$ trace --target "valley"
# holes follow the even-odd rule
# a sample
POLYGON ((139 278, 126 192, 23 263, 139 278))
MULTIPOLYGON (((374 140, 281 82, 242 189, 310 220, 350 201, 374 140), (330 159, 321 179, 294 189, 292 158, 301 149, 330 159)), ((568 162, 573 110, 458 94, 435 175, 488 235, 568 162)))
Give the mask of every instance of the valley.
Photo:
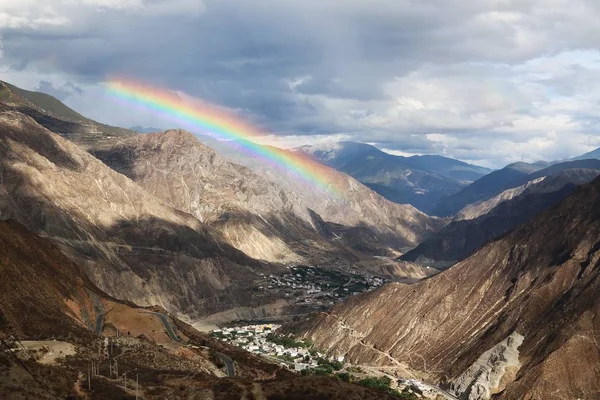
MULTIPOLYGON (((447 157, 427 155, 405 157, 386 153, 373 145, 348 141, 283 149, 250 141, 243 125, 225 140, 208 139, 180 128, 142 133, 103 124, 83 116, 47 94, 25 91, 2 81, 0 89, 0 271, 4 279, 0 280, 0 398, 162 399, 448 399, 473 400, 597 398, 599 381, 598 324, 600 164, 595 152, 566 160, 511 164, 494 171, 447 157)), ((202 123, 206 111, 179 93, 153 90, 127 82, 112 82, 118 90, 192 113, 202 123)), ((223 119, 215 122, 225 132, 229 120, 211 109, 223 119)))

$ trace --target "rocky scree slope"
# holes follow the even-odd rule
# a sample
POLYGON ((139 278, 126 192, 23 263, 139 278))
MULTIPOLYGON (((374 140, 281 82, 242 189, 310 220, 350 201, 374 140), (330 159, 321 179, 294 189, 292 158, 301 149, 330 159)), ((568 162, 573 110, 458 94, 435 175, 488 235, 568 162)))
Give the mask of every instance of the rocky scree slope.
MULTIPOLYGON (((581 187, 570 196, 503 238, 486 246, 470 257, 442 273, 413 285, 389 284, 378 290, 357 296, 336 307, 329 314, 322 314, 298 329, 318 346, 333 355, 344 355, 348 361, 359 364, 392 365, 402 362, 414 370, 426 372, 432 380, 455 386, 461 398, 480 399, 542 399, 597 398, 600 391, 600 209, 600 178, 581 187), (523 340, 518 346, 518 364, 504 362, 502 357, 486 360, 487 369, 471 368, 475 364, 482 363, 480 356, 499 345, 514 349, 521 335, 523 340), (486 372, 495 379, 480 379, 486 372), (463 375, 469 369, 476 372, 468 376, 463 375), (511 345, 504 341, 513 336, 511 345)), ((501 354, 505 350, 493 350, 493 354, 501 354)))

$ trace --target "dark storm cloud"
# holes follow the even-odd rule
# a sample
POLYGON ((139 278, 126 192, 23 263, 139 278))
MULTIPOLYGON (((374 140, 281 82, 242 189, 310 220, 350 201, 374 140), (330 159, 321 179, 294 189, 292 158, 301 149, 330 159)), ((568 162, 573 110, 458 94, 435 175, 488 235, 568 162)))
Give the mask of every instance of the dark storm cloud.
MULTIPOLYGON (((151 1, 88 0, 38 8, 46 13, 35 18, 35 0, 26 0, 32 7, 8 20, 2 32, 3 65, 14 71, 61 74, 69 81, 93 85, 113 76, 124 76, 185 92, 241 112, 259 125, 276 134, 313 135, 344 134, 356 140, 381 143, 385 148, 423 152, 437 151, 485 154, 491 136, 501 148, 495 162, 507 157, 510 142, 530 146, 535 157, 551 139, 558 148, 570 132, 577 133, 582 144, 595 128, 597 99, 591 91, 599 87, 597 63, 590 54, 600 47, 599 4, 583 1, 552 0, 552 8, 543 0, 462 1, 421 0, 336 1, 332 0, 281 1, 197 0, 151 1), (561 66, 560 54, 581 53, 571 66, 561 66), (572 116, 572 120, 556 117, 562 115, 572 116), (546 59, 537 64, 530 61, 546 59)), ((68 90, 47 80, 37 88, 63 97, 68 90)), ((16 14, 22 1, 6 0, 14 3, 11 13, 16 14)), ((105 121, 115 117, 115 111, 106 111, 105 121)), ((147 124, 143 121, 129 121, 129 125, 147 124)))

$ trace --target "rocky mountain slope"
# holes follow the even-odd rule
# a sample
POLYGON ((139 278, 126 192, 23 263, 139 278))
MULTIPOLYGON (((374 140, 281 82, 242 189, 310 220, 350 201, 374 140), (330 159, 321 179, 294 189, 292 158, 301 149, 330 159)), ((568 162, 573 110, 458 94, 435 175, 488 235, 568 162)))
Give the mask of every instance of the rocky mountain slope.
POLYGON ((430 212, 434 215, 445 216, 451 216, 455 214, 467 205, 486 200, 500 193, 505 190, 518 186, 517 182, 519 182, 527 176, 547 166, 540 163, 530 164, 519 162, 507 166, 499 170, 494 171, 469 185, 457 193, 440 199, 430 212))
POLYGON ((326 314, 322 314, 300 328, 304 336, 313 339, 318 346, 355 363, 406 367, 429 376, 432 381, 444 382, 464 399, 537 399, 596 398, 600 392, 600 318, 600 206, 600 178, 579 188, 572 195, 506 236, 484 247, 475 254, 446 271, 414 285, 390 284, 378 290, 355 297, 326 314))
POLYGON ((396 204, 384 198, 355 179, 330 167, 314 162, 313 169, 320 175, 326 176, 334 191, 323 189, 301 180, 290 171, 275 167, 260 157, 247 153, 242 141, 220 142, 207 138, 199 138, 229 160, 246 166, 259 175, 274 183, 278 186, 296 194, 301 201, 317 213, 326 221, 348 227, 366 228, 373 232, 380 243, 399 249, 413 246, 440 229, 445 225, 445 221, 428 215, 409 205, 396 204))
MULTIPOLYGON (((135 173, 125 169, 136 182, 113 170, 77 145, 46 129, 29 116, 18 111, 11 93, 0 105, 0 215, 17 219, 33 231, 51 238, 74 260, 82 265, 94 283, 107 293, 145 306, 156 304, 191 321, 228 310, 228 318, 258 318, 296 312, 293 304, 258 289, 264 282, 264 276, 287 271, 280 265, 266 264, 245 254, 241 249, 259 258, 288 262, 315 262, 355 268, 369 268, 372 273, 404 277, 421 277, 426 275, 418 268, 407 267, 390 259, 376 258, 372 255, 396 255, 393 249, 414 245, 441 227, 441 221, 430 218, 414 209, 396 205, 377 207, 382 198, 373 193, 376 201, 368 220, 361 219, 362 204, 357 205, 358 211, 337 207, 338 215, 355 224, 350 226, 324 220, 318 213, 311 210, 289 190, 280 189, 243 167, 228 163, 188 134, 176 133, 170 135, 126 140, 137 135, 89 137, 84 147, 125 149, 114 144, 123 141, 132 144, 149 140, 136 154, 143 154, 147 160, 136 158, 135 173), (211 173, 195 180, 199 165, 211 173), (161 171, 148 167, 147 161, 162 166, 161 171), (395 214, 399 209, 407 215, 395 214)), ((55 106, 54 114, 71 112, 55 106)), ((118 161, 125 154, 116 154, 114 159, 118 161)))
POLYGON ((404 157, 388 154, 368 144, 348 142, 298 147, 295 151, 305 153, 317 161, 350 175, 391 201, 403 204, 410 204, 423 211, 427 212, 436 201, 445 196, 456 193, 467 184, 490 172, 488 169, 471 165, 455 160, 439 156, 424 156, 404 157))
POLYGON ((504 191, 524 185, 531 181, 539 178, 556 174, 560 172, 575 169, 600 169, 600 160, 592 159, 570 161, 552 163, 540 162, 532 164, 522 163, 514 163, 500 170, 493 172, 468 186, 456 194, 444 198, 440 200, 432 212, 434 215, 447 216, 455 215, 464 208, 470 205, 476 205, 492 198, 500 194, 504 191))
MULTIPOLYGON (((189 213, 222 233, 226 241, 252 257, 269 261, 301 263, 332 263, 335 259, 355 262, 360 258, 343 245, 351 233, 327 224, 313 211, 306 206, 296 194, 262 178, 247 168, 227 161, 213 150, 202 144, 189 132, 173 130, 168 132, 134 136, 91 153, 116 171, 129 177, 150 193, 176 208, 189 213)), ((370 242, 365 239, 363 248, 367 248, 370 242)))
POLYGON ((600 163, 597 169, 570 169, 547 177, 537 178, 517 188, 508 190, 477 207, 470 205, 470 214, 483 214, 477 217, 469 219, 459 219, 449 224, 434 236, 420 244, 414 249, 401 256, 401 260, 416 262, 441 268, 446 267, 469 256, 486 243, 492 241, 534 217, 548 207, 562 200, 574 191, 577 186, 588 182, 600 175, 600 163), (485 213, 486 208, 490 207, 495 203, 494 207, 485 213), (522 190, 518 196, 513 195, 522 190))
POLYGON ((83 147, 93 144, 97 145, 113 138, 130 136, 135 133, 130 130, 111 126, 97 122, 85 117, 68 107, 52 96, 38 92, 23 90, 6 82, 0 81, 0 102, 4 105, 31 117, 44 127, 65 137, 83 147))
POLYGON ((84 266, 86 273, 96 285, 109 294, 144 305, 161 305, 170 311, 193 317, 219 311, 239 305, 259 304, 270 301, 264 293, 251 291, 252 283, 258 276, 259 271, 277 271, 277 266, 266 266, 227 244, 220 234, 190 215, 172 208, 148 193, 128 178, 114 171, 76 145, 45 129, 28 116, 14 111, 0 112, 0 215, 17 219, 33 231, 44 235, 59 243, 65 252, 84 266))
POLYGON ((542 181, 546 177, 541 177, 530 181, 522 185, 508 189, 493 197, 485 201, 473 203, 468 205, 459 211, 454 218, 455 221, 460 220, 470 220, 486 214, 503 202, 514 198, 522 194, 526 190, 533 185, 535 185, 542 181))
MULTIPOLYGON (((304 261, 306 256, 321 257, 320 247, 330 254, 343 252, 348 253, 348 248, 385 255, 388 246, 396 249, 413 246, 441 227, 443 223, 409 207, 401 207, 385 201, 374 192, 341 174, 315 163, 313 168, 323 170, 323 174, 333 174, 341 184, 340 190, 353 189, 344 196, 350 201, 316 190, 310 185, 296 185, 297 179, 285 171, 268 171, 278 187, 263 181, 243 169, 229 165, 223 173, 218 172, 217 168, 225 168, 227 164, 214 155, 210 149, 200 148, 193 140, 189 139, 194 155, 187 154, 175 145, 164 145, 172 151, 176 148, 185 159, 202 158, 205 166, 223 177, 225 181, 203 176, 203 180, 212 179, 201 191, 205 194, 212 190, 211 204, 205 207, 220 209, 215 213, 223 217, 213 223, 221 223, 224 233, 235 246, 266 260, 291 261, 304 261), (238 213, 244 196, 254 204, 251 208, 264 201, 260 215, 267 213, 270 206, 272 214, 286 214, 281 221, 269 217, 261 218, 250 209, 250 215, 243 215, 232 218, 224 212, 227 207, 232 206, 229 214, 238 213), (319 231, 316 242, 325 243, 315 249, 315 230, 319 231), (247 179, 251 180, 243 187, 234 187, 247 179), (217 193, 229 193, 231 201, 217 193), (247 190, 244 195, 237 193, 237 189, 247 190), (288 203, 282 210, 277 203, 288 203), (297 219, 290 225, 289 215, 297 219), (308 241, 298 240, 305 234, 308 241), (303 202, 303 207, 297 204, 298 198, 303 202), (273 236, 273 228, 279 232, 273 236), (338 244, 326 239, 335 239, 338 244), (319 215, 311 215, 313 210, 319 215), (256 227, 248 228, 255 223, 256 227), (290 232, 297 228, 298 232, 290 232)), ((5 109, 18 111, 30 116, 41 125, 98 155, 105 154, 105 160, 119 159, 116 164, 122 164, 123 155, 112 157, 103 148, 110 147, 115 151, 115 143, 139 136, 133 131, 97 123, 77 113, 50 95, 24 90, 0 81, 0 102, 5 109)), ((197 201, 193 208, 177 195, 182 194, 176 186, 182 179, 193 188, 191 192, 199 193, 204 181, 193 182, 189 174, 196 173, 191 163, 180 162, 171 172, 169 179, 174 178, 175 182, 167 180, 171 190, 157 190, 153 192, 164 200, 180 205, 183 210, 191 212, 201 219, 197 201)), ((144 173, 144 178, 130 177, 148 187, 161 185, 155 181, 158 175, 156 170, 153 176, 144 173)), ((161 154, 156 147, 152 157, 162 157, 162 163, 173 161, 172 154, 161 154)), ((239 148, 213 141, 231 154, 239 155, 239 148)), ((129 147, 144 140, 137 138, 129 141, 129 147)), ((356 255, 347 253, 346 257, 356 261, 356 255)), ((248 207, 241 207, 242 214, 247 214, 248 207)), ((258 165, 253 159, 250 164, 258 165)), ((140 169, 141 162, 135 168, 140 169)))
POLYGON ((277 398, 299 395, 306 399, 387 399, 392 397, 376 390, 349 384, 332 377, 302 377, 244 351, 213 339, 193 329, 175 318, 156 315, 157 309, 145 309, 111 298, 94 286, 79 267, 66 257, 51 241, 37 237, 15 221, 0 221, 0 349, 0 398, 9 400, 26 399, 136 399, 192 398, 200 399, 277 398), (226 377, 221 358, 228 357, 234 366, 235 377, 226 377), (87 381, 93 363, 97 370, 87 381), (168 335, 166 323, 170 328, 175 338, 168 335))

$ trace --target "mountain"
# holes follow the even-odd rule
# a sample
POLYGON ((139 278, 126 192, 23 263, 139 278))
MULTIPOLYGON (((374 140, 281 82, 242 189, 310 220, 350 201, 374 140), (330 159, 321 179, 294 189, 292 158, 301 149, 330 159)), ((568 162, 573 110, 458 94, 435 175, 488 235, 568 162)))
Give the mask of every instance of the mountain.
POLYGON ((340 245, 346 242, 345 236, 351 233, 325 223, 320 216, 305 205, 295 193, 281 188, 259 176, 247 168, 227 161, 210 148, 202 144, 190 133, 178 129, 167 132, 133 136, 91 153, 116 171, 129 177, 152 195, 161 199, 173 207, 191 214, 199 220, 220 232, 228 243, 254 258, 277 262, 310 263, 332 263, 336 260, 344 260, 349 263, 356 263, 359 257, 340 245))
POLYGON ((354 297, 336 307, 329 313, 323 313, 303 325, 295 327, 296 331, 333 355, 344 355, 346 360, 359 364, 387 366, 389 374, 396 368, 406 368, 434 382, 443 382, 461 398, 478 399, 536 399, 597 398, 600 379, 600 320, 597 316, 600 303, 600 177, 591 183, 580 187, 570 196, 504 237, 485 246, 472 256, 443 272, 413 285, 389 284, 377 290, 354 297))
MULTIPOLYGON (((291 205, 297 191, 303 202, 303 206, 293 206, 297 210, 308 207, 300 213, 300 231, 307 222, 313 231, 319 231, 319 243, 323 236, 338 242, 332 245, 339 254, 340 244, 363 252, 385 254, 390 246, 394 249, 413 246, 441 227, 443 222, 420 213, 410 207, 399 207, 383 200, 357 182, 352 182, 353 192, 360 192, 360 198, 348 198, 352 201, 341 201, 328 193, 316 193, 314 188, 308 185, 299 189, 286 176, 277 176, 278 186, 268 189, 270 195, 288 197, 291 205), (360 204, 365 200, 369 204, 360 204)), ((0 98, 0 107, 9 110, 22 111, 50 130, 72 141, 81 147, 98 155, 104 147, 114 148, 115 143, 139 136, 131 131, 107 126, 88 119, 75 112, 53 97, 42 93, 25 91, 3 82, 3 88, 0 98), (64 134, 61 124, 46 123, 49 117, 51 121, 74 121, 72 133, 64 134), (83 134, 86 128, 94 127, 94 134, 83 134)), ((285 261, 288 246, 287 241, 298 245, 298 235, 289 234, 272 238, 276 243, 267 244, 265 249, 259 250, 258 238, 264 238, 273 224, 280 225, 275 229, 290 231, 289 226, 283 227, 281 223, 271 220, 267 222, 260 220, 257 224, 271 224, 269 228, 254 229, 254 233, 263 229, 257 237, 246 237, 246 233, 239 229, 235 234, 230 230, 229 238, 234 242, 255 240, 254 250, 265 255, 260 257, 269 260, 285 261)), ((254 183, 248 185, 245 196, 262 191, 250 186, 265 184, 234 167, 222 174, 226 181, 212 180, 213 195, 207 208, 214 208, 217 203, 229 204, 229 199, 237 198, 237 205, 244 203, 231 183, 249 179, 254 183), (226 192, 236 194, 227 198, 218 194, 226 192), (242 175, 233 177, 237 172, 242 175)), ((300 245, 310 247, 310 251, 298 250, 302 255, 288 257, 289 261, 303 261, 308 254, 314 258, 320 255, 312 240, 300 245)), ((260 200, 265 202, 260 213, 279 214, 281 210, 276 207, 277 200, 273 200, 267 195, 260 200), (270 205, 275 208, 269 211, 270 205)), ((187 211, 194 213, 185 202, 172 196, 163 196, 163 200, 174 201, 187 211)), ((233 227, 237 218, 221 218, 224 226, 233 227)), ((175 167, 172 175, 194 172, 189 168, 179 171, 175 167)), ((187 184, 202 186, 204 181, 192 182, 187 176, 187 184)), ((239 148, 226 146, 234 154, 239 148)), ((225 167, 225 163, 217 161, 215 166, 225 167)), ((350 259, 356 262, 356 254, 349 254, 350 259)), ((185 150, 180 148, 178 155, 185 156, 185 150)), ((209 150, 191 146, 200 152, 209 150)), ((314 168, 323 168, 320 164, 315 163, 314 168)), ((222 212, 227 207, 217 206, 222 212)), ((182 180, 183 176, 176 176, 176 180, 182 180)), ((221 147, 222 142, 212 141, 221 147)), ((144 139, 132 139, 132 143, 144 139)), ((209 192, 203 187, 202 192, 209 192)))
POLYGON ((571 160, 575 160, 594 159, 600 159, 600 148, 594 150, 577 157, 576 157, 571 160))
POLYGON ((433 208, 431 213, 435 215, 447 217, 455 214, 467 205, 480 201, 486 200, 507 189, 517 186, 519 186, 515 183, 534 172, 544 168, 544 166, 537 164, 530 164, 520 162, 509 165, 499 170, 490 173, 477 180, 457 193, 448 196, 441 199, 433 208))
POLYGON ((480 216, 474 218, 458 220, 451 223, 435 235, 399 258, 404 261, 409 261, 432 266, 437 268, 446 267, 471 255, 479 248, 485 244, 499 237, 532 218, 548 207, 562 200, 574 191, 577 186, 588 182, 600 175, 600 161, 595 169, 570 169, 547 177, 533 179, 527 184, 514 189, 509 189, 489 201, 482 204, 474 213, 483 212, 480 216), (487 203, 498 203, 486 213, 482 210, 492 205, 487 203), (511 196, 519 190, 523 191, 515 196, 511 196))
POLYGON ((501 169, 491 173, 474 182, 457 193, 441 199, 432 210, 432 215, 445 216, 453 216, 469 205, 486 201, 509 189, 515 188, 535 179, 571 169, 595 169, 600 165, 597 160, 581 160, 568 162, 554 163, 538 162, 531 164, 520 162, 511 164, 501 169))
POLYGON ((539 177, 541 178, 534 179, 522 185, 508 189, 493 197, 485 201, 473 203, 466 206, 455 215, 454 220, 470 220, 486 214, 489 212, 501 203, 505 201, 510 200, 520 195, 531 186, 539 183, 545 179, 545 177, 539 177))
MULTIPOLYGON (((335 187, 334 191, 317 187, 300 179, 289 170, 276 167, 265 158, 248 152, 244 140, 221 142, 205 137, 199 139, 207 143, 226 158, 235 163, 245 165, 257 174, 274 183, 278 186, 296 194, 305 204, 321 216, 324 221, 348 227, 366 228, 374 232, 379 242, 399 250, 413 246, 425 239, 445 225, 445 221, 429 216, 409 205, 397 204, 386 199, 348 175, 313 161, 305 160, 311 164, 311 168, 316 175, 325 177, 335 187)), ((275 150, 270 146, 265 146, 265 150, 275 150)), ((277 152, 282 152, 282 149, 276 149, 277 152)))
POLYGON ((401 204, 411 204, 423 211, 428 211, 432 204, 443 197, 457 192, 468 183, 488 173, 488 169, 467 164, 460 161, 440 156, 422 156, 404 157, 388 154, 368 144, 351 142, 340 142, 338 143, 298 147, 295 151, 307 154, 317 161, 350 175, 388 199, 401 204))
POLYGON ((302 377, 243 350, 215 340, 156 308, 145 309, 110 297, 93 285, 79 267, 65 256, 51 241, 35 236, 19 223, 10 221, 0 221, 0 317, 0 399, 63 399, 68 398, 117 399, 212 398, 216 399, 235 398, 282 398, 282 394, 300 393, 305 399, 392 399, 387 393, 350 384, 333 377, 302 377), (227 376, 221 365, 223 359, 231 359, 235 376, 227 376), (87 379, 93 362, 98 371, 87 379))
POLYGON ((23 90, 6 82, 0 81, 0 103, 5 107, 28 115, 41 125, 85 148, 92 143, 97 145, 113 138, 126 137, 132 135, 133 131, 100 123, 83 116, 65 105, 57 99, 50 95, 38 92, 23 90))
POLYGON ((306 307, 296 304, 277 291, 259 290, 271 274, 284 274, 289 271, 279 262, 306 263, 396 277, 423 277, 430 273, 393 260, 401 247, 412 247, 442 227, 445 222, 425 215, 412 207, 391 203, 345 175, 338 176, 349 188, 349 197, 338 198, 338 194, 317 191, 313 186, 298 187, 291 181, 280 187, 243 167, 227 162, 188 133, 177 131, 154 135, 128 134, 118 137, 105 133, 89 138, 84 148, 49 130, 28 115, 20 112, 11 94, 6 102, 0 104, 0 216, 16 219, 34 232, 49 238, 84 269, 94 284, 110 295, 144 306, 157 305, 191 322, 217 313, 220 319, 253 319, 306 312, 306 307), (87 152, 85 148, 103 159, 110 167, 87 152))
POLYGON ((239 306, 259 305, 274 301, 268 294, 252 290, 261 273, 266 271, 277 272, 279 267, 261 263, 229 245, 218 232, 202 223, 191 215, 173 208, 148 193, 128 178, 114 171, 76 145, 39 125, 32 118, 15 111, 3 111, 0 117, 0 216, 14 218, 34 232, 50 238, 72 258, 83 266, 86 273, 97 286, 110 295, 142 305, 159 305, 170 311, 191 319, 239 306))

